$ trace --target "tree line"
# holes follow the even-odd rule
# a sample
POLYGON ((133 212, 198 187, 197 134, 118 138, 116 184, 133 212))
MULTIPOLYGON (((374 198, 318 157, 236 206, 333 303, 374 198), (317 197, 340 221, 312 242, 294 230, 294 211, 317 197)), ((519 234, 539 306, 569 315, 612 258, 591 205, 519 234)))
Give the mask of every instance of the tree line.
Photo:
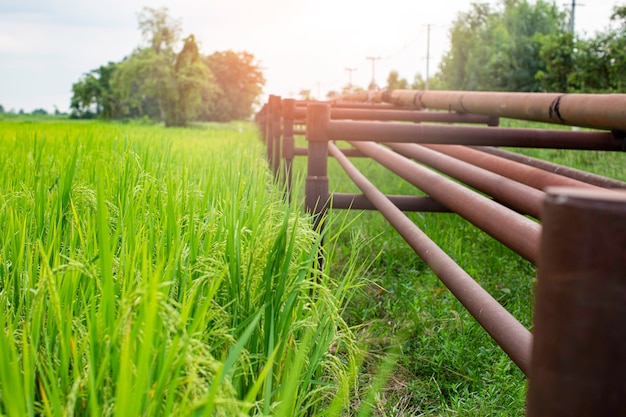
POLYGON ((540 92, 614 93, 623 92, 626 84, 626 6, 615 6, 610 20, 617 25, 607 25, 607 29, 588 38, 576 37, 571 30, 571 17, 569 12, 560 11, 556 2, 541 0, 532 3, 525 0, 502 0, 496 9, 485 3, 473 3, 469 11, 459 14, 450 31, 451 48, 444 57, 432 84, 442 89, 461 90, 540 92))
MULTIPOLYGON (((502 0, 495 6, 485 3, 473 2, 468 10, 458 14, 451 27, 449 34, 451 46, 442 59, 437 72, 429 81, 429 88, 441 90, 495 91, 586 93, 617 93, 626 92, 626 6, 614 6, 611 23, 605 30, 588 37, 575 37, 571 30, 571 13, 558 9, 557 2, 541 0, 530 2, 526 0, 502 0)), ((385 89, 425 89, 425 79, 418 73, 411 82, 402 77, 394 70, 389 73, 385 89)), ((339 91, 329 92, 329 98, 356 91, 364 91, 361 87, 349 85, 339 91)), ((309 90, 302 90, 301 95, 306 94, 309 90)))
POLYGON ((120 62, 110 62, 85 74, 72 86, 71 117, 80 118, 120 119, 125 118, 147 118, 164 121, 166 126, 186 126, 192 121, 224 121, 248 118, 252 113, 254 104, 261 92, 265 81, 263 74, 253 55, 247 52, 222 51, 203 56, 200 52, 193 33, 181 40, 182 27, 180 21, 170 17, 167 8, 146 8, 137 16, 144 43, 120 62))

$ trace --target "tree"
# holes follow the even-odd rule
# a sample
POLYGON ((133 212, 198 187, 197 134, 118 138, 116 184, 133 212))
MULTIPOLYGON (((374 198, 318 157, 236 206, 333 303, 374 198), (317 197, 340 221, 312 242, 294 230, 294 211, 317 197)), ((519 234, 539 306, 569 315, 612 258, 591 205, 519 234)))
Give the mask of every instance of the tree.
POLYGON ((0 114, 6 113, 5 112, 5 110, 3 106, 1 104, 0 107, 0 114))
POLYGON ((131 114, 164 120, 167 126, 185 126, 199 115, 202 109, 204 100, 213 98, 217 89, 209 71, 202 63, 194 37, 191 36, 185 39, 183 48, 179 54, 157 53, 153 48, 146 48, 138 50, 126 60, 120 64, 116 77, 115 83, 127 107, 126 111, 131 114))
POLYGON ((387 84, 386 88, 391 90, 392 89, 407 89, 408 87, 408 82, 405 78, 400 78, 399 75, 398 71, 394 70, 391 70, 387 78, 387 84))
POLYGON ((112 79, 115 72, 117 70, 118 64, 110 62, 107 66, 102 66, 83 75, 79 81, 73 84, 72 89, 73 95, 71 101, 72 117, 79 118, 88 118, 97 117, 105 119, 111 119, 119 116, 121 111, 121 106, 118 95, 112 84, 112 79))
POLYGON ((307 101, 309 101, 314 100, 311 94, 311 90, 309 89, 301 89, 298 94, 300 98, 300 100, 307 101))
POLYGON ((488 77, 484 74, 486 58, 490 55, 485 45, 489 43, 490 27, 492 23, 491 17, 493 13, 487 3, 472 3, 470 11, 459 13, 450 32, 451 48, 444 56, 440 64, 440 70, 445 89, 462 90, 479 90, 488 77))
POLYGON ((218 90, 215 84, 214 78, 208 68, 203 63, 193 34, 184 39, 181 51, 176 54, 173 48, 180 37, 180 23, 168 17, 166 8, 158 9, 146 8, 139 16, 140 28, 148 47, 138 49, 129 57, 120 64, 115 79, 115 85, 124 101, 127 113, 134 116, 144 116, 164 120, 166 126, 186 126, 200 114, 206 102, 213 99, 218 90))
POLYGON ((624 92, 626 88, 626 6, 615 7, 610 20, 620 23, 618 27, 608 29, 602 32, 596 33, 594 37, 587 39, 575 39, 572 56, 572 71, 569 77, 570 90, 585 93, 611 93, 624 92))
POLYGON ((574 39, 571 32, 566 31, 553 34, 543 35, 538 38, 541 45, 539 56, 545 64, 545 69, 538 71, 535 76, 539 83, 542 91, 551 92, 561 92, 566 93, 572 89, 572 74, 574 70, 574 61, 573 57, 574 45, 574 39))
POLYGON ((176 44, 180 39, 182 31, 182 25, 180 20, 171 18, 168 13, 168 7, 156 8, 144 7, 138 15, 138 21, 140 30, 144 39, 152 50, 158 55, 163 54, 173 53, 176 44))
POLYGON ((152 8, 146 7, 138 15, 138 24, 143 37, 143 44, 119 63, 110 63, 84 74, 72 87, 72 117, 90 118, 147 117, 165 122, 166 126, 184 126, 197 119, 223 121, 248 117, 265 81, 260 68, 255 64, 253 55, 245 52, 236 53, 231 51, 218 52, 206 57, 201 56, 195 37, 190 35, 181 41, 181 22, 169 16, 167 8, 152 8))
POLYGON ((562 33, 566 27, 566 15, 559 12, 556 5, 542 0, 537 0, 533 5, 525 0, 504 0, 505 8, 497 20, 496 30, 497 36, 493 39, 498 43, 490 46, 501 53, 496 53, 489 64, 493 89, 508 91, 520 91, 531 92, 540 90, 540 83, 536 78, 537 73, 546 69, 545 63, 540 56, 541 46, 541 37, 546 35, 562 33))
POLYGON ((546 73, 546 63, 540 56, 542 36, 559 33, 565 25, 566 15, 559 12, 555 4, 540 0, 532 4, 525 0, 501 0, 502 9, 498 11, 491 10, 488 4, 473 4, 469 12, 460 13, 451 30, 451 49, 444 57, 440 65, 441 79, 444 88, 464 90, 537 91, 541 90, 541 83, 537 76, 539 72, 546 73))
POLYGON ((265 80, 259 65, 254 63, 254 56, 247 52, 236 52, 230 50, 221 52, 216 52, 204 58, 204 62, 213 75, 220 88, 217 94, 217 99, 208 104, 206 117, 208 120, 223 121, 245 119, 251 116, 255 102, 262 91, 265 80))

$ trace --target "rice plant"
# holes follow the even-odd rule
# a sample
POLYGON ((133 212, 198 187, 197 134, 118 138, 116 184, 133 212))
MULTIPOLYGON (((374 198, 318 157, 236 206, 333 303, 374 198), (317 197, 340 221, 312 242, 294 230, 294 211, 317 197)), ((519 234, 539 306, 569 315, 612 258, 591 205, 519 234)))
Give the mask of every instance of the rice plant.
POLYGON ((168 130, 156 126, 8 119, 0 123, 0 304, 0 414, 11 416, 101 416, 200 416, 273 415, 288 416, 321 414, 331 405, 337 414, 348 405, 360 354, 341 313, 355 283, 358 266, 350 263, 338 278, 312 268, 321 243, 307 216, 294 204, 285 203, 263 160, 263 149, 251 124, 205 125, 190 129, 168 130))

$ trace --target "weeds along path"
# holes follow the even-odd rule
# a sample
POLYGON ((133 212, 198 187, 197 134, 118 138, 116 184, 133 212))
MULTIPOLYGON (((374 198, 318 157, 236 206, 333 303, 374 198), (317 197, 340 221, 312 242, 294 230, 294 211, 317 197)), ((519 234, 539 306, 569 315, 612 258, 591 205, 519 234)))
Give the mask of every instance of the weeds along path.
POLYGON ((311 270, 319 242, 306 217, 294 206, 287 205, 272 181, 255 128, 251 124, 205 125, 187 129, 166 129, 156 126, 16 118, 0 120, 0 287, 0 414, 9 416, 46 415, 312 415, 330 406, 338 414, 348 400, 348 393, 354 381, 358 348, 341 312, 354 275, 344 274, 338 279, 311 270))

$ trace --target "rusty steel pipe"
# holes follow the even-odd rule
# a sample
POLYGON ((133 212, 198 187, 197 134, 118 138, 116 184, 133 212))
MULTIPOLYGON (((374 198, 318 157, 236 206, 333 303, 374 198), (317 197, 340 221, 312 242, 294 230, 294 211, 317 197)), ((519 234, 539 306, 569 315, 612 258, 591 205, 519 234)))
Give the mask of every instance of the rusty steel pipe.
POLYGON ((535 264, 537 259, 541 226, 533 221, 511 210, 408 159, 375 143, 354 142, 350 143, 366 155, 380 163, 449 208, 517 253, 524 258, 535 264))
POLYGON ((370 109, 385 110, 402 109, 402 108, 391 104, 385 103, 370 103, 354 102, 336 101, 332 101, 331 104, 332 108, 343 108, 370 109))
POLYGON ((269 101, 269 110, 268 115, 269 121, 268 125, 267 148, 267 155, 268 163, 275 176, 277 172, 276 166, 275 148, 278 141, 276 137, 280 135, 280 113, 279 115, 281 98, 270 94, 269 101))
POLYGON ((285 99, 283 102, 283 144, 282 148, 283 152, 284 170, 283 180, 284 180, 288 202, 292 200, 292 178, 293 177, 292 168, 294 153, 295 142, 294 135, 294 119, 295 99, 285 99))
MULTIPOLYGON (((361 152, 355 149, 351 148, 340 148, 343 154, 349 157, 362 157, 363 155, 361 152)), ((303 156, 304 156, 308 155, 308 148, 299 147, 295 147, 297 148, 294 148, 294 155, 303 156)))
POLYGON ((387 145, 395 151, 453 177, 489 195, 498 201, 525 214, 529 214, 535 218, 539 218, 543 203, 544 193, 536 189, 449 156, 422 146, 414 144, 407 144, 391 143, 387 145))
POLYGON ((273 130, 273 145, 272 166, 275 177, 279 175, 281 162, 282 130, 282 99, 278 96, 275 105, 274 113, 273 130))
MULTIPOLYGON (((379 109, 347 108, 332 108, 331 109, 331 119, 338 120, 362 120, 395 121, 429 122, 450 123, 485 124, 495 127, 498 123, 498 119, 490 116, 443 112, 429 111, 421 111, 401 109, 393 109, 383 110, 379 109)), ((294 115, 297 119, 306 117, 306 108, 299 107, 295 109, 294 115)))
MULTIPOLYGON (((429 212, 450 212, 450 210, 437 201, 429 197, 417 196, 393 195, 386 195, 386 198, 402 211, 429 212)), ((369 201, 365 195, 356 194, 334 193, 333 192, 331 206, 336 209, 376 210, 376 207, 369 201)))
POLYGON ((599 188, 593 185, 546 171, 538 168, 533 167, 489 154, 467 147, 451 145, 424 145, 424 146, 437 151, 480 167, 507 177, 537 189, 542 190, 550 186, 562 186, 582 188, 599 188))
POLYGON ((328 144, 327 125, 330 115, 330 107, 325 104, 309 104, 307 114, 307 130, 306 137, 308 144, 307 173, 305 184, 306 193, 305 200, 307 211, 315 216, 314 223, 315 228, 318 229, 323 226, 322 221, 328 207, 329 199, 329 184, 327 164, 328 160, 328 144))
POLYGON ((545 148, 555 148, 622 151, 622 142, 609 132, 593 132, 535 129, 501 128, 496 129, 489 127, 412 124, 359 121, 360 122, 331 120, 328 126, 329 139, 353 141, 397 142, 451 144, 545 148))
POLYGON ((623 416, 626 412, 626 192, 611 192, 604 190, 582 190, 562 188, 549 188, 547 192, 535 304, 534 341, 527 399, 527 417, 623 416))
POLYGON ((574 94, 540 93, 489 92, 447 91, 388 90, 378 94, 374 99, 405 107, 436 109, 519 119, 608 130, 626 131, 626 94, 574 94))
POLYGON ((411 247, 425 262, 463 305, 525 374, 529 371, 532 340, 532 334, 474 280, 405 215, 353 166, 334 144, 329 143, 329 151, 337 160, 346 172, 367 198, 385 217, 411 247))
POLYGON ((626 182, 621 181, 580 170, 562 165, 549 162, 517 153, 504 150, 492 147, 473 147, 474 149, 517 162, 518 162, 560 175, 603 188, 626 189, 626 182))

